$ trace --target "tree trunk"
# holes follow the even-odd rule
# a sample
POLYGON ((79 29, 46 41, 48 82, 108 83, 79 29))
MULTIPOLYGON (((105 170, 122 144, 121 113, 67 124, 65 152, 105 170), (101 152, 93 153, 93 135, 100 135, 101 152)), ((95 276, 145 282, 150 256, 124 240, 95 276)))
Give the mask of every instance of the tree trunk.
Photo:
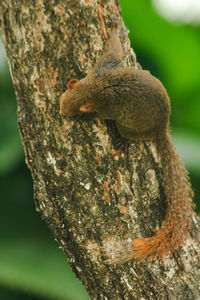
POLYGON ((79 0, 74 1, 50 0, 24 1, 3 0, 1 13, 3 38, 6 49, 18 102, 18 122, 26 154, 26 162, 33 176, 36 207, 53 232, 56 239, 68 257, 71 266, 76 275, 82 282, 92 299, 200 299, 200 237, 199 233, 200 222, 196 215, 192 216, 191 234, 177 254, 154 262, 133 260, 120 265, 107 265, 100 250, 105 240, 131 238, 141 236, 146 237, 152 235, 155 228, 159 228, 165 216, 166 207, 162 188, 162 171, 159 165, 159 160, 151 143, 133 143, 126 154, 116 150, 112 143, 112 130, 102 121, 97 118, 90 119, 61 117, 59 113, 59 97, 66 89, 65 84, 72 78, 83 78, 94 63, 103 48, 104 40, 113 21, 119 21, 121 25, 121 36, 127 65, 135 65, 135 56, 130 47, 126 29, 122 22, 118 0, 103 1, 79 0))

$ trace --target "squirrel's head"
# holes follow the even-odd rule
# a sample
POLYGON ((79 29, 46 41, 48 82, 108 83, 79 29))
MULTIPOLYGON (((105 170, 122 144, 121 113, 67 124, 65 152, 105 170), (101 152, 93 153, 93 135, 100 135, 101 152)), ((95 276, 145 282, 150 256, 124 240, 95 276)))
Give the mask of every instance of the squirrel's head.
POLYGON ((94 111, 94 104, 91 99, 92 92, 89 87, 88 80, 85 78, 81 80, 75 79, 70 80, 67 84, 67 86, 68 90, 60 96, 60 114, 62 115, 71 116, 75 116, 75 115, 94 111))

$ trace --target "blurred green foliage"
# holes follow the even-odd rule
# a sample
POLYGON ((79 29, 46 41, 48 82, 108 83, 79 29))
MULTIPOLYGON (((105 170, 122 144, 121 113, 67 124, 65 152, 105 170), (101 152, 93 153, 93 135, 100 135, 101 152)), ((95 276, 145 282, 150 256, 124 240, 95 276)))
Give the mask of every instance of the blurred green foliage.
MULTIPOLYGON (((4 60, 1 46, 0 75, 0 196, 1 200, 0 223, 0 299, 8 300, 13 299, 27 300, 46 299, 58 299, 83 300, 89 298, 80 283, 74 276, 67 263, 65 255, 58 249, 58 245, 53 241, 53 237, 34 209, 32 190, 32 180, 29 171, 24 162, 24 153, 17 128, 16 101, 7 65, 4 60)), ((200 91, 200 28, 189 25, 172 24, 159 16, 152 6, 150 0, 120 0, 124 22, 130 30, 130 37, 139 62, 153 74, 161 79, 167 89, 171 99, 172 111, 171 118, 172 132, 175 144, 190 173, 196 196, 197 211, 200 207, 199 197, 200 193, 200 91)))

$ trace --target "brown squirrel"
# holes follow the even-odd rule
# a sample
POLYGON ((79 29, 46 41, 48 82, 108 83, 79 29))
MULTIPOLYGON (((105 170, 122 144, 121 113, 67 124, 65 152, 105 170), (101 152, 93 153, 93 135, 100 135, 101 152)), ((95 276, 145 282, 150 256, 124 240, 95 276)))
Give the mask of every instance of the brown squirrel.
POLYGON ((171 252, 176 252, 188 234, 188 230, 190 226, 189 216, 192 212, 192 199, 193 195, 186 171, 172 143, 168 128, 169 124, 170 104, 167 93, 161 82, 147 71, 134 68, 125 67, 122 61, 122 49, 117 30, 112 30, 110 36, 105 45, 105 50, 95 66, 86 77, 80 80, 73 79, 68 82, 68 90, 60 97, 60 111, 61 115, 72 116, 79 114, 91 112, 96 112, 99 118, 114 120, 120 135, 124 140, 133 141, 138 141, 145 140, 154 142, 161 159, 163 174, 163 185, 167 203, 167 208, 166 217, 162 225, 160 230, 156 232, 154 236, 140 239, 134 239, 130 242, 126 241, 116 242, 115 249, 111 249, 110 259, 108 261, 116 263, 122 262, 134 258, 146 258, 153 259, 157 257, 161 258, 171 252))

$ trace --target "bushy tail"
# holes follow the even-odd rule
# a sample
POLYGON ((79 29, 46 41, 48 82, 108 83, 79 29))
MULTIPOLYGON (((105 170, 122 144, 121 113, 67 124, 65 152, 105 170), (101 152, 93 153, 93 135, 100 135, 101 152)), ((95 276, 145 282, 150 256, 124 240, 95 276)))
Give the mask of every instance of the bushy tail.
POLYGON ((169 253, 169 251, 173 252, 177 251, 179 247, 184 241, 188 233, 188 229, 190 225, 189 216, 192 211, 192 198, 193 194, 187 173, 171 141, 171 138, 168 133, 164 139, 156 141, 157 149, 161 156, 161 160, 163 173, 163 185, 166 197, 167 207, 166 217, 162 225, 160 230, 156 232, 154 236, 140 239, 136 239, 131 242, 121 241, 115 241, 115 248, 112 253, 106 249, 108 260, 110 262, 119 263, 134 258, 145 258, 153 259, 157 257, 161 258, 169 253))

